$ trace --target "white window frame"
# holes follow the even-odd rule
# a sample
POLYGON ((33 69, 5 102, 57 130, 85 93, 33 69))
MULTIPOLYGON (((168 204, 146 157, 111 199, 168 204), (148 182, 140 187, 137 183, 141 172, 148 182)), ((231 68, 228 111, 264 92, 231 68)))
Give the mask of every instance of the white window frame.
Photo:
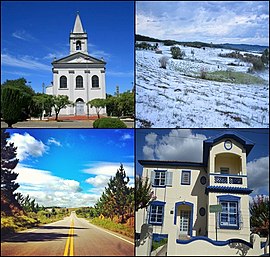
POLYGON ((191 183, 191 171, 189 170, 182 170, 181 177, 181 185, 190 185, 191 183), (187 179, 189 181, 186 181, 186 177, 187 179))

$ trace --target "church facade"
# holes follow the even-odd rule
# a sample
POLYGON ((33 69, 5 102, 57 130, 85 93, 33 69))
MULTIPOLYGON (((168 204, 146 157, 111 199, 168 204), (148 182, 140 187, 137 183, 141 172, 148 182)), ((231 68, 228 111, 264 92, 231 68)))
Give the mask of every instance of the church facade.
MULTIPOLYGON (((73 30, 70 34, 70 54, 63 58, 56 60, 56 59, 52 62, 53 68, 52 67, 53 77, 53 84, 47 87, 46 88, 46 94, 55 95, 67 95, 73 104, 64 109, 61 110, 60 115, 96 115, 95 108, 90 108, 87 102, 93 99, 99 98, 106 99, 105 72, 105 67, 106 63, 104 60, 95 58, 88 54, 87 38, 87 34, 83 29, 82 23, 79 14, 77 14, 73 30)), ((105 108, 99 113, 102 115, 106 115, 106 110, 105 108)))

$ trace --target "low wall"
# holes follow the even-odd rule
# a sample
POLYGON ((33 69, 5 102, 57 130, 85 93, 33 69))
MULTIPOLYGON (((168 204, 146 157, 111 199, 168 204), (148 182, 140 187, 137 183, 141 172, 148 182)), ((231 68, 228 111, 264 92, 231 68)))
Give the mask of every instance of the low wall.
POLYGON ((173 238, 172 234, 169 234, 168 241, 168 245, 167 252, 168 256, 174 255, 179 256, 183 255, 184 256, 190 255, 197 256, 207 255, 208 256, 232 256, 230 255, 238 256, 256 256, 264 254, 264 250, 261 246, 260 238, 257 234, 251 235, 251 242, 247 242, 243 240, 239 239, 231 239, 224 241, 215 241, 206 237, 195 237, 190 240, 180 240, 173 238))

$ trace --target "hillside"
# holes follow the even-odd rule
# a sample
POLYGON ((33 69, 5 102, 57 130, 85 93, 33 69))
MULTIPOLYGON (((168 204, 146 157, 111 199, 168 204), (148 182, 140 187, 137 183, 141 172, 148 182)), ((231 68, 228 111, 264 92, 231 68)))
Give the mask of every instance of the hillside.
MULTIPOLYGON (((159 49, 163 54, 158 54, 150 50, 136 50, 136 107, 137 127, 167 127, 171 128, 180 127, 196 127, 200 128, 225 127, 233 127, 237 128, 242 127, 269 127, 269 69, 262 72, 250 73, 247 72, 252 64, 238 59, 221 57, 219 54, 226 54, 234 51, 226 49, 205 47, 205 49, 186 46, 179 46, 185 53, 183 60, 177 60, 172 58, 169 46, 159 43, 159 49), (166 69, 160 68, 160 63, 159 61, 162 56, 167 56, 168 60, 166 69), (202 78, 202 72, 205 72, 206 77, 202 78)), ((246 52, 239 52, 243 54, 250 54, 246 52)))
POLYGON ((262 52, 267 48, 269 48, 269 46, 254 45, 244 44, 232 44, 228 43, 220 44, 211 44, 203 42, 195 41, 197 42, 190 42, 171 40, 165 39, 167 40, 163 40, 150 37, 141 35, 135 35, 135 40, 138 41, 158 42, 160 42, 166 45, 172 45, 177 44, 185 46, 193 47, 197 48, 206 47, 235 50, 242 51, 262 52))

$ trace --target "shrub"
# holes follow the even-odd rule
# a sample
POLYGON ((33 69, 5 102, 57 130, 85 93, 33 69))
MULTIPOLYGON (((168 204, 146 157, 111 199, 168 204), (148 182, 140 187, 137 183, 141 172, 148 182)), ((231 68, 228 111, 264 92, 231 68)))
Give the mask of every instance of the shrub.
POLYGON ((135 46, 137 49, 141 49, 148 50, 153 46, 151 44, 144 42, 140 42, 142 43, 136 43, 135 46))
POLYGON ((169 59, 167 56, 162 56, 159 60, 161 66, 159 67, 166 69, 167 64, 169 59))
POLYGON ((96 128, 127 128, 127 127, 124 122, 123 123, 120 119, 114 118, 100 118, 102 119, 98 119, 93 123, 93 127, 96 128))
POLYGON ((269 49, 266 48, 263 53, 261 57, 262 62, 266 64, 270 63, 269 62, 269 49))
POLYGON ((180 47, 176 47, 174 46, 170 48, 171 53, 173 58, 176 59, 182 59, 185 54, 183 51, 181 51, 180 47))
POLYGON ((206 68, 202 67, 200 70, 200 78, 205 79, 206 79, 207 72, 206 68))
POLYGON ((164 42, 164 46, 172 46, 178 43, 177 41, 171 40, 165 40, 164 42))
POLYGON ((264 70, 265 67, 263 61, 260 59, 252 59, 253 69, 254 70, 258 71, 263 70, 264 70))

